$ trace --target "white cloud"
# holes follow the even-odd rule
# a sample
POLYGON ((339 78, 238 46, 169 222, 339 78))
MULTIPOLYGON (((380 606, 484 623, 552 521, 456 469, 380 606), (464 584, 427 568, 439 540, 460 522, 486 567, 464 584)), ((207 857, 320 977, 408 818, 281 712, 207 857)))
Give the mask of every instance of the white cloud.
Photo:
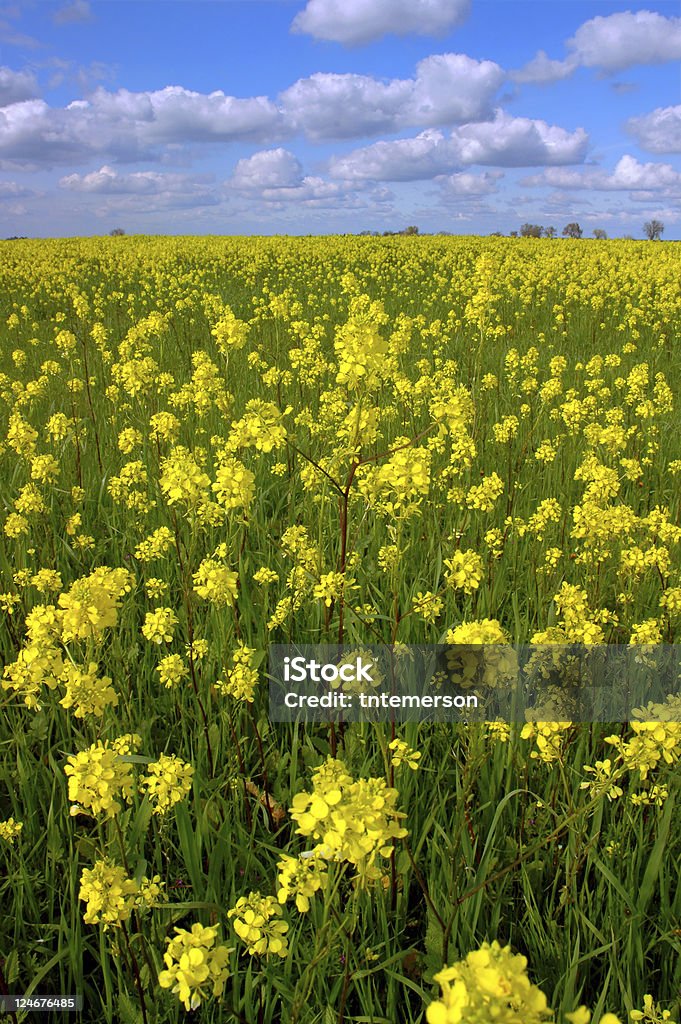
POLYGON ((227 195, 238 194, 241 199, 282 209, 291 204, 307 208, 365 208, 373 203, 380 207, 392 199, 392 194, 382 187, 371 186, 364 182, 332 181, 316 176, 303 175, 302 166, 296 157, 289 151, 280 147, 273 150, 264 150, 238 161, 231 177, 224 184, 227 195))
POLYGON ((84 175, 74 173, 59 180, 59 187, 67 190, 85 193, 111 195, 158 195, 163 193, 186 194, 203 194, 210 191, 209 180, 204 176, 192 176, 148 171, 120 174, 113 168, 105 165, 98 170, 84 175))
POLYGON ((14 200, 22 198, 35 197, 41 194, 23 185, 13 181, 0 181, 0 200, 4 201, 9 200, 14 200))
POLYGON ((644 10, 633 12, 627 11, 594 18, 582 24, 567 45, 573 52, 574 58, 580 65, 588 67, 599 67, 607 71, 618 71, 637 65, 657 64, 681 59, 681 18, 668 18, 658 13, 644 10))
POLYGON ((292 201, 298 203, 309 203, 313 201, 324 201, 328 204, 334 205, 348 195, 348 189, 335 182, 330 182, 318 177, 310 176, 305 176, 296 187, 273 187, 263 189, 259 198, 267 202, 292 201))
POLYGON ((601 168, 589 168, 580 171, 572 169, 552 167, 537 175, 524 179, 521 184, 534 187, 549 186, 561 189, 583 189, 605 191, 634 190, 653 190, 676 189, 681 187, 681 174, 669 164, 640 163, 631 155, 623 155, 611 174, 601 168))
POLYGON ((166 147, 197 142, 264 141, 281 134, 282 122, 280 113, 272 102, 265 97, 239 99, 217 92, 205 95, 176 86, 170 86, 157 91, 133 93, 123 89, 114 93, 98 88, 89 99, 75 101, 64 108, 50 108, 43 100, 29 100, 0 109, 0 158, 5 166, 18 165, 47 166, 66 163, 78 163, 92 157, 105 157, 116 162, 159 159, 166 147))
POLYGON ((619 12, 605 16, 598 16, 582 24, 567 42, 570 53, 564 61, 550 59, 541 49, 535 57, 519 71, 511 72, 510 77, 519 82, 542 84, 568 77, 579 66, 600 68, 607 72, 616 72, 639 65, 653 65, 681 59, 681 18, 668 18, 656 12, 643 10, 619 12))
POLYGON ((309 34, 317 38, 352 45, 368 43, 390 33, 401 35, 414 34, 425 35, 437 35, 445 32, 464 22, 469 10, 469 0, 308 0, 305 9, 296 15, 292 23, 292 31, 309 34))
POLYGON ((8 105, 0 110, 0 166, 26 169, 78 163, 94 158, 111 163, 162 161, 173 151, 195 144, 225 143, 235 141, 276 142, 299 131, 311 139, 365 137, 384 132, 395 133, 409 127, 426 127, 478 121, 493 117, 492 99, 506 76, 495 62, 474 60, 465 55, 449 53, 427 57, 418 64, 413 78, 384 81, 363 75, 319 73, 298 81, 280 95, 277 104, 265 96, 238 98, 216 91, 206 95, 177 86, 142 92, 98 88, 86 99, 76 100, 62 108, 49 106, 42 100, 29 98, 36 84, 29 74, 6 71, 0 78, 0 99, 4 84, 8 105))
POLYGON ((279 111, 268 98, 263 96, 241 99, 226 95, 220 90, 205 95, 177 86, 168 86, 158 91, 135 93, 122 89, 114 93, 99 88, 88 101, 78 101, 65 109, 77 108, 113 127, 122 123, 134 128, 148 143, 160 143, 202 141, 229 141, 235 139, 259 139, 275 131, 280 119, 279 111))
POLYGON ((382 132, 395 132, 411 126, 426 127, 459 123, 487 118, 492 115, 491 100, 506 77, 503 71, 495 62, 475 60, 463 54, 448 53, 428 57, 418 63, 414 78, 383 81, 366 75, 318 73, 299 80, 281 94, 279 98, 288 122, 294 130, 304 131, 311 139, 356 138, 382 132))
POLYGON ((290 189, 300 185, 302 180, 302 167, 296 157, 288 151, 280 147, 273 150, 260 151, 250 157, 239 160, 235 167, 230 183, 233 188, 247 190, 278 189, 290 189))
POLYGON ((511 116, 499 110, 494 121, 465 125, 451 133, 460 149, 462 163, 509 167, 556 165, 578 163, 583 160, 589 137, 582 127, 571 132, 542 120, 511 116))
POLYGON ((10 105, 0 110, 0 158, 3 166, 17 165, 23 169, 37 169, 41 166, 48 165, 55 161, 80 160, 88 149, 86 144, 78 141, 76 134, 65 130, 63 112, 51 110, 42 99, 32 99, 10 105))
POLYGON ((505 175, 499 171, 487 171, 480 175, 469 172, 459 172, 442 178, 437 181, 441 188, 441 193, 444 198, 451 198, 474 197, 489 195, 498 191, 498 181, 505 175))
POLYGON ((429 179, 452 170, 458 163, 450 142, 440 131, 428 130, 413 138, 390 141, 380 141, 331 160, 330 169, 334 177, 350 180, 404 181, 429 179))
POLYGON ((658 108, 646 115, 630 119, 626 125, 627 130, 635 137, 641 148, 654 153, 681 153, 681 105, 658 108))
MULTIPOLYGON (((127 214, 153 214, 159 212, 196 209, 221 204, 222 198, 209 176, 176 174, 147 171, 122 174, 106 164, 98 170, 85 174, 72 174, 60 179, 59 186, 62 190, 78 194, 78 212, 86 210, 97 217, 120 216, 127 214), (88 197, 93 197, 89 204, 88 197)), ((66 200, 62 198, 60 204, 63 208, 66 200)))
POLYGON ((535 57, 519 70, 510 72, 509 78, 519 83, 546 84, 570 77, 577 66, 575 61, 569 58, 563 61, 549 58, 545 51, 540 50, 535 57))
POLYGON ((494 121, 468 124, 455 128, 447 138, 440 131, 428 130, 413 138, 378 142, 331 161, 331 172, 335 177, 356 180, 406 181, 427 179, 454 171, 463 166, 474 164, 502 167, 538 166, 577 163, 583 159, 588 141, 587 133, 581 127, 572 133, 543 121, 512 117, 498 110, 494 121))
POLYGON ((297 81, 280 95, 281 103, 294 130, 303 131, 314 139, 363 137, 377 132, 390 131, 399 116, 400 111, 408 101, 414 84, 406 80, 393 80, 385 84, 369 76, 350 74, 315 73, 309 77, 297 81))
POLYGON ((580 66, 599 68, 606 72, 616 72, 639 65, 653 65, 681 59, 681 17, 666 17, 656 12, 642 10, 634 12, 627 11, 596 17, 582 24, 566 45, 570 52, 565 60, 552 60, 542 49, 521 69, 510 72, 509 77, 519 83, 544 84, 567 78, 580 66))
POLYGON ((477 61, 463 54, 448 53, 430 56, 419 62, 411 95, 397 127, 413 125, 432 126, 460 123, 491 118, 494 113, 489 103, 505 79, 505 73, 496 63, 487 60, 477 61))
POLYGON ((0 108, 37 97, 39 92, 37 82, 34 75, 27 71, 14 71, 7 67, 0 67, 0 108))

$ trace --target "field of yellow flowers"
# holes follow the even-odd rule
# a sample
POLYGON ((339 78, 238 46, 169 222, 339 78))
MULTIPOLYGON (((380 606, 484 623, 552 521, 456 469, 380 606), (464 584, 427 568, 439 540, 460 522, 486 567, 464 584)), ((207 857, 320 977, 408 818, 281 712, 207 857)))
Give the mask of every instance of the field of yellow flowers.
POLYGON ((0 243, 1 686, 0 691, 0 1002, 15 1021, 32 1020, 36 999, 52 1001, 39 1019, 158 1024, 183 1020, 253 1024, 603 1024, 678 1021, 681 995, 681 826, 676 809, 681 748, 681 700, 671 695, 663 721, 428 724, 276 724, 268 721, 267 654, 271 643, 674 644, 681 639, 680 249, 671 244, 458 238, 139 238, 0 243), (80 996, 83 1009, 69 1014, 67 996, 80 996))

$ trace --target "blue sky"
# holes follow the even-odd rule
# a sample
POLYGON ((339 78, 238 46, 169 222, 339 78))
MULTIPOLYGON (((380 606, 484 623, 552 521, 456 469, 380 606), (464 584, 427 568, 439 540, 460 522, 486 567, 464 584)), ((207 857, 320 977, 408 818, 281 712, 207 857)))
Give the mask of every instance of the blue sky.
POLYGON ((578 220, 586 237, 595 229, 642 238, 644 221, 662 220, 665 238, 681 238, 681 11, 676 1, 637 5, 599 0, 196 0, 25 0, 16 4, 0 2, 0 236, 100 235, 120 226, 129 234, 291 234, 397 230, 414 223, 424 232, 507 233, 527 222, 554 226, 559 234, 566 223, 578 220))

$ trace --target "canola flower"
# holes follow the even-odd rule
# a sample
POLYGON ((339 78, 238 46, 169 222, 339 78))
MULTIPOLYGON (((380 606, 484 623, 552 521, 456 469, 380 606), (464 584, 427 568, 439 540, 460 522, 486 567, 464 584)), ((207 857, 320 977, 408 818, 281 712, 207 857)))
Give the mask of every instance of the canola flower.
POLYGON ((171 608, 159 607, 152 612, 146 613, 145 619, 142 629, 142 633, 147 640, 156 644, 169 643, 173 640, 174 628, 179 622, 176 614, 171 608))
POLYGON ((297 910, 301 913, 306 913, 310 908, 310 900, 317 892, 325 887, 327 880, 326 866, 323 859, 319 856, 300 857, 296 858, 284 854, 277 865, 278 873, 278 888, 277 896, 279 903, 285 904, 290 898, 294 897, 297 910))
POLYGON ((226 566, 214 559, 208 558, 202 561, 193 576, 195 593, 203 599, 208 601, 217 607, 233 604, 237 598, 237 574, 226 566))
POLYGON ((116 626, 121 598, 132 589, 133 576, 127 569, 100 567, 88 576, 75 581, 67 592, 61 594, 58 600, 61 637, 64 642, 81 639, 99 639, 105 630, 116 626))
POLYGON ((225 674, 225 678, 216 680, 215 686, 218 692, 252 704, 254 700, 259 677, 256 661, 258 653, 241 642, 234 651, 231 659, 232 663, 231 667, 225 674))
POLYGON ((94 815, 101 813, 110 818, 119 814, 123 806, 122 801, 132 802, 134 783, 131 764, 121 759, 141 744, 141 737, 125 735, 111 742, 99 740, 88 748, 68 758, 64 771, 68 779, 68 799, 85 811, 89 811, 94 815))
POLYGON ((164 954, 165 967, 158 975, 159 985, 175 994, 186 1010, 195 1010, 210 996, 221 997, 230 974, 229 960, 232 950, 225 945, 217 942, 218 926, 205 927, 196 922, 191 929, 175 928, 175 936, 166 938, 167 948, 164 954))
POLYGON ((0 821, 0 837, 5 841, 11 845, 20 834, 23 827, 23 822, 18 822, 12 817, 11 817, 4 821, 0 821))
POLYGON ((386 785, 385 779, 374 778, 353 780, 341 760, 330 758, 312 773, 313 788, 311 793, 304 792, 296 794, 289 813, 297 825, 297 834, 319 840, 313 851, 325 859, 333 861, 346 861, 355 867, 358 882, 376 881, 382 874, 379 858, 390 856, 394 840, 407 836, 407 829, 400 826, 398 821, 406 816, 395 808, 399 791, 386 785))
POLYGON ((419 768, 419 762, 422 756, 421 752, 413 749, 403 740, 397 737, 388 743, 388 749, 390 752, 390 763, 394 766, 406 765, 411 769, 415 771, 419 768))
POLYGON ((133 879, 127 877, 124 868, 107 860, 96 861, 91 869, 84 869, 81 876, 79 898, 87 904, 84 916, 85 924, 103 924, 105 929, 112 925, 120 925, 129 919, 135 906, 135 901, 139 891, 139 884, 133 879))
POLYGON ((152 805, 154 814, 163 815, 173 806, 185 798, 190 791, 194 772, 193 766, 184 762, 175 755, 161 754, 158 761, 149 763, 146 775, 141 779, 139 784, 142 792, 146 793, 152 805))
POLYGON ((289 927, 288 923, 282 919, 282 909, 274 896, 262 896, 259 892, 252 891, 249 895, 239 898, 235 906, 228 911, 228 916, 231 920, 236 936, 245 944, 248 954, 261 956, 274 955, 284 959, 288 954, 287 934, 289 927))
POLYGON ((67 709, 73 708, 75 718, 84 718, 89 715, 101 717, 107 707, 116 707, 119 702, 119 696, 113 687, 111 678, 107 676, 98 676, 98 663, 90 662, 86 670, 72 663, 67 663, 60 677, 66 693, 59 703, 67 709))
MULTIPOLYGON (((531 982, 527 972, 528 962, 526 957, 512 952, 510 946, 503 946, 495 939, 491 944, 486 942, 451 967, 445 967, 433 977, 441 989, 440 998, 430 1003, 426 1011, 427 1024, 487 1024, 491 1021, 498 1021, 504 1024, 539 1024, 556 1021, 554 1014, 548 1005, 547 997, 538 986, 531 982)), ((592 1015, 584 1005, 573 1012, 565 1014, 565 1021, 571 1024, 589 1024, 592 1015)), ((614 1014, 607 1013, 600 1017, 599 1024, 622 1024, 614 1014)))

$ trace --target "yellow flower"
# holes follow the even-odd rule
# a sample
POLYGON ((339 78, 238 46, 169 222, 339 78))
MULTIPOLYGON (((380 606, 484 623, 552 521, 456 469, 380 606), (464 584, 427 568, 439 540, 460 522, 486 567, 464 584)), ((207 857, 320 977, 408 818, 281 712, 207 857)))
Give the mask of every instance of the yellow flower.
POLYGON ((418 762, 422 756, 420 752, 414 750, 404 741, 396 737, 388 744, 388 748, 391 752, 391 765, 398 766, 405 764, 413 770, 417 770, 419 766, 418 762))
POLYGON ((286 933, 290 925, 281 919, 282 910, 274 896, 263 896, 258 892, 252 892, 246 897, 241 897, 233 908, 228 911, 228 915, 233 921, 234 931, 246 946, 249 954, 262 956, 272 954, 284 958, 288 953, 286 933))
POLYGON ((222 995, 229 973, 228 960, 232 950, 223 944, 216 944, 218 926, 205 927, 196 922, 189 931, 175 927, 175 938, 166 938, 167 949, 164 955, 165 969, 160 972, 158 979, 161 988, 170 988, 187 1010, 197 1009, 209 993, 216 997, 222 995))
POLYGON ((463 590, 465 594, 470 594, 479 587, 483 574, 483 562, 479 555, 474 551, 470 549, 466 551, 456 551, 450 559, 445 559, 444 563, 449 571, 445 575, 445 582, 449 588, 463 590))
POLYGON ((314 855, 296 858, 284 854, 278 864, 278 881, 279 887, 277 895, 279 903, 284 904, 290 897, 295 897, 296 907, 301 914, 308 911, 310 907, 310 898, 326 884, 327 876, 324 862, 318 856, 314 855))
POLYGON ((509 946, 503 947, 495 940, 492 944, 484 942, 479 950, 469 953, 465 959, 450 967, 443 968, 433 979, 441 986, 441 997, 427 1007, 426 1016, 427 1024, 486 1024, 494 1020, 507 1020, 525 1024, 539 1024, 553 1020, 553 1013, 549 1010, 545 994, 530 981, 526 973, 527 961, 523 955, 512 955, 509 946))
POLYGON ((234 604, 237 599, 237 573, 213 559, 207 558, 202 561, 193 576, 195 593, 200 597, 219 607, 234 604))
POLYGON ((121 798, 131 803, 133 792, 132 764, 122 760, 123 756, 130 752, 131 746, 137 743, 138 737, 123 736, 112 742, 100 740, 87 749, 67 759, 67 764, 64 770, 68 780, 69 800, 94 814, 105 812, 109 818, 119 814, 122 808, 121 798))
POLYGON ((178 619, 174 611, 170 608, 158 607, 152 612, 146 613, 145 621, 142 627, 142 632, 146 639, 157 644, 168 643, 172 641, 174 633, 174 628, 178 623, 178 619))
POLYGON ((109 676, 97 677, 98 665, 94 662, 90 662, 86 670, 68 661, 60 678, 65 688, 65 696, 59 701, 60 705, 66 708, 74 708, 74 714, 76 718, 85 718, 88 714, 97 717, 102 716, 106 707, 116 707, 119 702, 119 697, 112 685, 112 680, 109 676))
POLYGON ((177 803, 184 799, 191 789, 194 767, 174 755, 161 754, 159 760, 148 765, 148 774, 141 779, 140 788, 142 792, 146 791, 153 808, 153 813, 161 815, 177 803))
POLYGON ((0 821, 0 838, 11 844, 13 843, 15 838, 19 835, 23 827, 23 822, 15 822, 14 818, 11 817, 5 821, 0 821))
POLYGON ((97 860, 91 869, 84 869, 81 876, 79 898, 88 904, 83 918, 86 924, 103 924, 105 930, 111 925, 119 925, 128 920, 135 906, 135 898, 139 891, 139 884, 126 876, 124 868, 116 865, 108 860, 97 860))

